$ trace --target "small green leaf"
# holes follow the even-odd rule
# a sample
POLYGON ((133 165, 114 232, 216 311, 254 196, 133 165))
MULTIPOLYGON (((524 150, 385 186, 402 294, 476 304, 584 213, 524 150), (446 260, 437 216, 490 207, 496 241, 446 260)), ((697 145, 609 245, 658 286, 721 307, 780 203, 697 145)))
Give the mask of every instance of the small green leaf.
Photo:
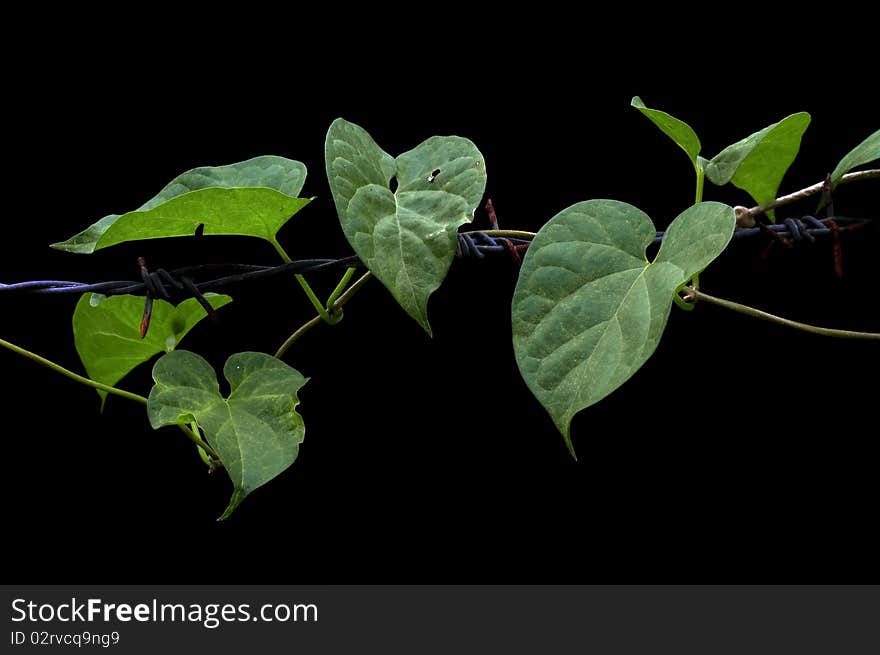
POLYGON ((192 236, 201 224, 205 235, 238 235, 259 237, 274 243, 276 232, 311 200, 296 197, 301 190, 306 176, 306 167, 300 162, 276 156, 263 156, 221 167, 202 167, 190 170, 177 177, 156 196, 135 211, 120 215, 111 214, 101 219, 85 230, 63 242, 52 244, 53 248, 83 254, 127 241, 168 237, 192 236))
POLYGON ((840 178, 852 169, 875 160, 880 159, 880 130, 878 130, 870 135, 861 143, 843 157, 832 173, 830 181, 833 187, 839 182, 840 178))
POLYGON ((644 254, 656 233, 650 218, 632 205, 612 200, 591 200, 566 208, 542 227, 526 253, 512 304, 513 343, 518 365, 529 388, 549 413, 574 455, 569 430, 573 415, 602 399, 630 378, 654 352, 665 326, 676 290, 714 260, 728 244, 736 224, 733 209, 712 201, 692 206, 677 217, 666 232, 660 251, 650 264, 644 254))
MULTIPOLYGON (((73 315, 73 329, 76 349, 89 377, 94 380, 113 386, 133 369, 159 353, 173 350, 187 333, 208 314, 193 297, 176 306, 163 300, 154 300, 150 327, 147 334, 142 340, 139 331, 145 301, 143 297, 124 295, 107 297, 97 294, 86 293, 80 298, 73 315)), ((215 310, 233 301, 230 296, 208 293, 204 296, 215 310)), ((98 390, 103 403, 106 399, 106 392, 98 390)))
POLYGON ((640 97, 634 96, 631 102, 631 106, 636 108, 656 125, 666 135, 685 151, 694 167, 698 168, 697 158, 701 149, 701 143, 694 130, 686 123, 662 111, 646 107, 640 97))
POLYGON ((214 369, 201 356, 179 349, 165 355, 157 361, 153 369, 154 386, 148 398, 147 412, 153 429, 168 425, 183 425, 196 421, 204 433, 207 443, 215 450, 235 487, 228 506, 220 519, 226 519, 248 494, 281 473, 296 459, 305 431, 303 419, 295 410, 298 403, 297 392, 308 381, 302 374, 274 357, 259 352, 243 352, 230 356, 224 368, 224 375, 231 387, 228 398, 222 398, 214 369))
MULTIPOLYGON (((745 191, 759 204, 765 204, 775 199, 783 177, 799 152, 802 137, 812 118, 804 111, 789 116, 729 146, 712 158, 706 168, 706 175, 715 185, 723 185, 731 182, 737 187, 745 191)), ((773 210, 767 212, 771 220, 775 220, 773 210)))
POLYGON ((328 179, 344 233, 357 254, 374 275, 386 286, 401 306, 431 335, 427 312, 428 297, 439 287, 447 273, 455 252, 458 227, 471 221, 485 189, 486 171, 483 157, 471 141, 457 136, 433 137, 395 159, 383 151, 363 128, 338 118, 328 130, 325 152, 328 179), (393 192, 389 184, 396 176, 397 188, 393 192))

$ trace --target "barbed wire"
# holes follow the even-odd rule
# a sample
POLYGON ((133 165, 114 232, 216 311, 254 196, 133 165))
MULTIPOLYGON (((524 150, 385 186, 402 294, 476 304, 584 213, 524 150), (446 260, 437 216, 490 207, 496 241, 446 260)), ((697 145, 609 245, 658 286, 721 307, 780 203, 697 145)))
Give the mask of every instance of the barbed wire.
MULTIPOLYGON (((89 292, 111 295, 149 295, 169 299, 175 296, 198 296, 207 292, 220 290, 230 285, 283 275, 301 274, 349 267, 360 268, 365 267, 356 255, 339 258, 305 259, 275 266, 230 263, 194 265, 170 270, 159 269, 150 273, 141 259, 141 280, 115 280, 91 283, 65 280, 36 280, 5 284, 0 282, 0 293, 23 292, 38 294, 77 294, 89 292)), ((771 238, 771 242, 786 245, 815 241, 817 236, 833 234, 836 239, 840 233, 860 228, 871 220, 837 216, 821 219, 809 215, 798 218, 788 218, 777 224, 735 228, 732 240, 736 241, 764 234, 771 238)), ((483 259, 488 254, 508 252, 520 264, 520 254, 531 244, 531 239, 523 236, 512 237, 492 235, 493 230, 463 232, 458 234, 456 257, 483 259)), ((666 231, 657 231, 652 243, 656 245, 662 243, 666 231)))

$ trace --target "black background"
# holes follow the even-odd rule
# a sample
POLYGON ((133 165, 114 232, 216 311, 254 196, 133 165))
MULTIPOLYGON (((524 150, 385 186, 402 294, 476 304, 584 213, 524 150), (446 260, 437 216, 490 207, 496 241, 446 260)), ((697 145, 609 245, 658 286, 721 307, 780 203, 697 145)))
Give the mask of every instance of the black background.
MULTIPOLYGON (((570 459, 559 434, 519 377, 510 343, 509 305, 517 270, 508 257, 477 262, 457 261, 430 305, 433 341, 399 309, 379 283, 372 283, 353 299, 340 326, 316 328, 293 347, 285 360, 312 379, 299 395, 308 433, 294 466, 246 500, 229 521, 216 523, 232 489, 224 475, 208 476, 188 441, 171 428, 152 432, 140 407, 112 397, 101 416, 96 393, 6 351, 1 352, 7 576, 22 582, 68 582, 499 583, 842 583, 877 582, 875 522, 877 501, 876 372, 880 351, 874 343, 830 340, 790 331, 704 305, 688 315, 676 309, 653 359, 616 393, 574 419, 573 434, 580 461, 570 459)), ((693 200, 693 172, 684 154, 629 104, 633 95, 690 123, 701 137, 705 156, 797 110, 814 117, 782 192, 814 183, 877 126, 876 104, 864 96, 867 68, 816 70, 796 57, 767 64, 760 76, 734 56, 714 53, 705 71, 690 57, 665 62, 651 48, 629 51, 630 65, 573 34, 524 51, 501 31, 454 37, 456 56, 439 39, 409 40, 406 58, 351 49, 338 64, 316 51, 194 50, 176 62, 128 58, 111 47, 92 57, 61 51, 45 63, 20 68, 7 79, 13 210, 7 214, 0 280, 134 278, 139 254, 155 268, 210 261, 277 262, 273 249, 261 241, 220 238, 126 244, 87 257, 52 251, 47 244, 66 238, 105 214, 134 209, 183 170, 273 153, 301 160, 310 169, 304 193, 318 198, 281 231, 281 240, 293 257, 338 257, 350 252, 337 223, 324 173, 323 146, 327 126, 339 115, 365 127, 386 151, 397 155, 436 133, 472 138, 487 159, 488 187, 503 227, 535 230, 569 204, 594 197, 634 203, 664 227, 693 200)), ((827 326, 878 331, 876 256, 880 232, 875 227, 844 238, 844 280, 834 276, 830 239, 761 259, 763 240, 733 245, 701 278, 704 290, 790 317, 827 326)), ((296 285, 277 281, 233 290, 219 326, 199 325, 182 343, 219 367, 229 354, 244 350, 272 351, 313 313, 296 285)), ((1 297, 0 336, 80 371, 69 325, 75 297, 1 297)), ((877 182, 840 188, 835 207, 843 215, 878 217, 877 182)), ((706 185, 706 199, 748 204, 745 193, 706 185)), ((133 372, 120 386, 147 394, 148 366, 133 372)), ((313 282, 326 296, 336 280, 317 274, 313 282)), ((812 200, 791 210, 795 216, 814 210, 812 200)))

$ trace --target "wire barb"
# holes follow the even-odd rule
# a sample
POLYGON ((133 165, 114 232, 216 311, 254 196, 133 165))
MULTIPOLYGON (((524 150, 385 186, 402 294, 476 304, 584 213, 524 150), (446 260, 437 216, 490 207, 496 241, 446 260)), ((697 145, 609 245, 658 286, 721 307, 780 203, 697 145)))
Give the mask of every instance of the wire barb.
POLYGON ((151 319, 153 304, 153 299, 157 292, 157 287, 146 266, 145 257, 139 257, 137 262, 142 280, 145 286, 145 302, 143 314, 139 329, 141 340, 146 337, 149 327, 151 319))
POLYGON ((489 220, 491 228, 495 230, 500 229, 499 224, 492 200, 488 198, 485 205, 485 209, 488 215, 489 220))

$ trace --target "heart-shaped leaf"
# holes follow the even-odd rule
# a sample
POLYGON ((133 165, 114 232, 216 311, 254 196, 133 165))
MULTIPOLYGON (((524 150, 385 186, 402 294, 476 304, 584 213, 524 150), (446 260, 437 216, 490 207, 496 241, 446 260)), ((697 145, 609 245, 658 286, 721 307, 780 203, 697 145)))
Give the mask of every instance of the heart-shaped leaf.
POLYGON ((275 235, 282 226, 311 200, 296 197, 301 190, 306 176, 306 167, 300 162, 276 156, 263 156, 225 166, 195 168, 177 177, 157 195, 135 211, 120 215, 111 214, 101 219, 85 230, 65 241, 53 244, 53 248, 83 254, 127 241, 168 237, 192 236, 201 224, 204 235, 238 235, 259 237, 276 244, 275 235))
MULTIPOLYGON (((132 370, 161 352, 170 352, 197 323, 208 315, 194 298, 184 300, 177 307, 163 300, 154 300, 149 332, 142 339, 139 330, 145 303, 144 297, 125 295, 106 297, 99 294, 85 293, 76 305, 72 321, 76 349, 89 377, 94 380, 113 386, 132 370)), ((208 293, 204 295, 214 309, 224 306, 233 300, 230 296, 208 293)), ((103 405, 107 395, 105 391, 98 390, 103 405)))
MULTIPOLYGON (((747 192, 760 205, 774 200, 783 177, 799 152, 802 137, 812 118, 804 111, 789 116, 727 147, 710 160, 705 169, 707 177, 718 186, 731 182, 737 187, 747 192)), ((767 215, 775 221, 774 212, 768 209, 767 215)))
POLYGON ((830 181, 832 186, 836 185, 839 181, 841 177, 852 169, 880 158, 880 130, 878 130, 870 135, 861 143, 843 157, 831 175, 830 181))
POLYGON ((373 274, 386 286, 398 302, 430 335, 431 331, 427 316, 428 298, 444 279, 455 253, 458 227, 471 221, 485 189, 486 171, 483 157, 471 141, 457 136, 433 137, 395 159, 383 151, 363 128, 338 118, 328 130, 325 148, 327 175, 343 231, 356 253, 373 274), (396 177, 397 187, 393 192, 389 183, 396 177))
POLYGON ((662 111, 646 107, 640 97, 636 96, 632 98, 631 105, 636 108, 649 119, 665 134, 686 152, 695 169, 699 169, 697 158, 701 149, 701 143, 694 130, 686 123, 662 111))
POLYGON ((529 388, 550 414, 573 454, 569 426, 574 414, 602 399, 630 378, 654 352, 665 326, 676 290, 717 257, 730 240, 736 221, 731 207, 711 201, 692 206, 677 217, 666 232, 661 248, 653 263, 646 261, 645 252, 657 232, 649 217, 638 208, 613 200, 591 200, 566 208, 542 227, 526 253, 512 303, 513 344, 519 368, 529 388))
POLYGON ((224 366, 224 375, 230 385, 230 394, 226 399, 221 396, 215 372, 208 362, 198 355, 179 349, 165 355, 157 361, 153 369, 154 386, 148 398, 147 412, 153 428, 196 422, 203 431, 207 442, 216 452, 235 487, 228 506, 220 519, 226 519, 247 495, 285 470, 295 460, 305 432, 303 419, 295 410, 298 403, 297 392, 308 381, 302 374, 274 357, 259 352, 244 352, 231 355, 224 366))

